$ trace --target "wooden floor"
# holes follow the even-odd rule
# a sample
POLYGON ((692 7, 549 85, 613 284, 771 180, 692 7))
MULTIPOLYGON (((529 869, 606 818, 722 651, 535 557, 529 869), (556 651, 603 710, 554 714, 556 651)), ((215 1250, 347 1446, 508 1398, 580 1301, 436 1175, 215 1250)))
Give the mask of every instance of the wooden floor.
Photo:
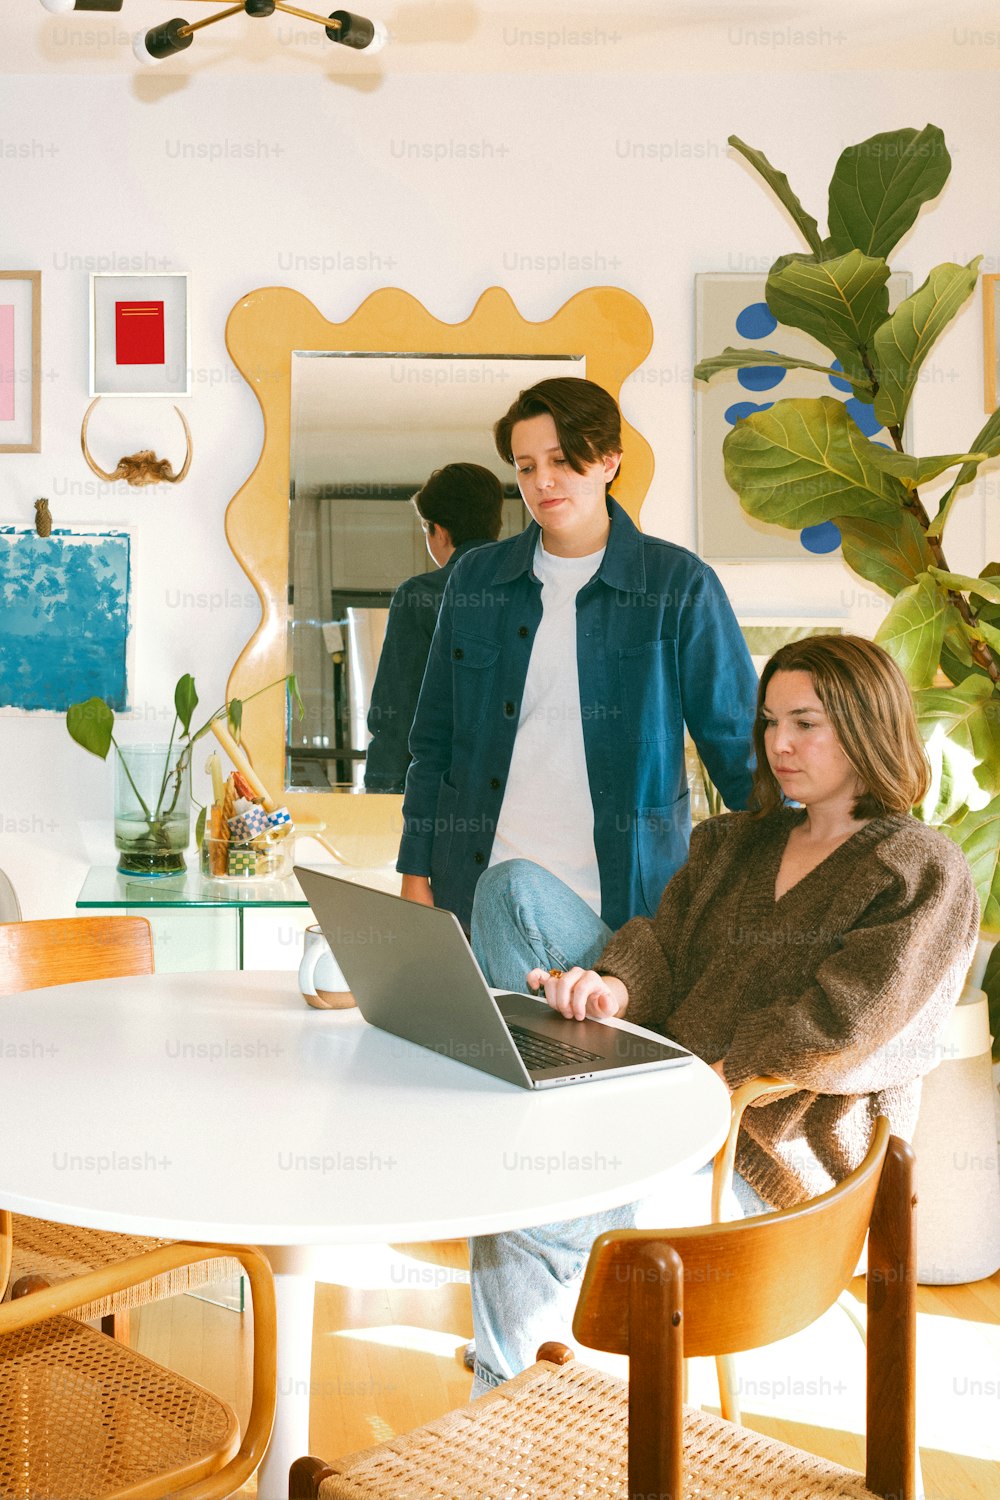
MULTIPOLYGON (((374 1248, 345 1253, 339 1283, 317 1288, 311 1393, 311 1452, 326 1458, 373 1444, 466 1402, 470 1377, 461 1364, 461 1348, 472 1333, 464 1243, 374 1248)), ((961 1287, 921 1288, 918 1297, 918 1435, 927 1500, 997 1500, 1000 1495, 1000 1273, 990 1280, 961 1287)), ((745 1423, 840 1462, 863 1468, 863 1346, 856 1331, 841 1309, 834 1309, 808 1331, 738 1360, 745 1423)), ((133 1342, 144 1352, 199 1380, 232 1402, 242 1418, 248 1409, 251 1317, 187 1296, 133 1313, 133 1342)), ((713 1370, 707 1361, 693 1361, 690 1378, 691 1401, 718 1409, 713 1370)), ((594 1362, 622 1368, 595 1355, 594 1362)), ((862 1281, 852 1289, 863 1298, 862 1281)))

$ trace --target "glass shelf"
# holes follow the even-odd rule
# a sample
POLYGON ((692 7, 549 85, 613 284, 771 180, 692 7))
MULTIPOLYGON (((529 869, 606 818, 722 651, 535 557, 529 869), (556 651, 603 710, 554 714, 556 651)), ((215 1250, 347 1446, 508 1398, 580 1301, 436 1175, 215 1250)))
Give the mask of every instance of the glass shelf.
POLYGON ((193 869, 178 875, 152 879, 123 875, 113 866, 90 868, 76 902, 76 908, 223 908, 307 907, 308 903, 294 877, 283 880, 212 881, 193 869))

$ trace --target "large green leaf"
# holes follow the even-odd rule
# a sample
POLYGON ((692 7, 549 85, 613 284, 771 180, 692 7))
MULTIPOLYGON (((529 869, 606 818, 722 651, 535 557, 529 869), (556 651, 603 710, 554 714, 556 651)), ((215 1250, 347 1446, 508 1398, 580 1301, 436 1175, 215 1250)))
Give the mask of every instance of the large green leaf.
POLYGON ((982 672, 982 668, 977 665, 972 655, 969 640, 963 620, 954 604, 950 603, 946 616, 944 640, 942 645, 941 664, 942 668, 952 683, 959 684, 971 675, 982 672))
POLYGON ((872 458, 880 467, 897 478, 910 490, 938 476, 947 469, 974 459, 980 461, 988 455, 982 454, 956 454, 929 456, 922 458, 884 448, 875 443, 872 458))
POLYGON ((113 711, 105 701, 97 697, 93 697, 83 702, 70 706, 66 715, 67 729, 73 739, 84 748, 102 759, 106 759, 112 740, 114 721, 113 711))
POLYGON ((990 578, 978 578, 943 570, 932 565, 928 570, 942 587, 957 592, 969 592, 979 596, 993 603, 1000 603, 1000 582, 990 578))
POLYGON ((926 572, 922 573, 914 583, 899 593, 875 636, 875 640, 892 655, 913 688, 928 688, 935 676, 939 663, 944 632, 947 597, 926 572))
POLYGON ((945 647, 942 653, 942 665, 952 682, 960 682, 973 671, 987 675, 982 663, 972 656, 972 643, 976 635, 985 642, 996 661, 1000 663, 1000 601, 997 597, 993 571, 999 566, 991 563, 978 580, 931 566, 929 570, 940 585, 954 593, 970 592, 979 596, 975 609, 975 623, 968 622, 960 615, 956 604, 951 605, 951 623, 946 625, 945 647))
POLYGON ((833 518, 841 533, 843 558, 855 573, 893 596, 908 586, 933 563, 933 556, 927 544, 923 529, 912 511, 906 508, 887 519, 875 520, 859 516, 833 518))
MULTIPOLYGON (((1000 942, 996 942, 987 963, 983 981, 983 989, 987 992, 989 1011, 989 1028, 993 1039, 992 1056, 994 1061, 1000 1061, 1000 942)), ((999 891, 996 898, 1000 898, 999 891)))
POLYGON ((1000 656, 1000 628, 984 619, 980 615, 977 619, 976 628, 986 641, 994 655, 1000 656))
POLYGON ((996 929, 1000 924, 1000 797, 995 797, 983 808, 971 811, 954 822, 942 824, 941 831, 954 841, 965 853, 979 897, 982 911, 982 927, 996 929))
POLYGON ((938 195, 947 179, 952 165, 941 129, 929 124, 919 131, 911 128, 879 134, 845 150, 839 159, 829 188, 829 223, 832 254, 844 254, 854 247, 873 257, 885 258, 913 224, 922 205, 938 195))
MULTIPOLYGON (((938 539, 942 536, 945 524, 958 491, 976 477, 980 461, 970 461, 963 465, 950 488, 942 499, 939 509, 929 528, 929 534, 938 539)), ((993 457, 1000 454, 1000 406, 989 417, 971 445, 974 453, 993 457)))
POLYGON ((1000 791, 1000 703, 990 678, 977 672, 952 688, 927 688, 915 694, 918 723, 932 769, 932 787, 928 800, 935 799, 938 812, 931 820, 949 816, 963 806, 978 810, 1000 791))
POLYGON ((874 340, 879 386, 874 405, 876 416, 885 427, 902 426, 921 366, 936 339, 974 290, 978 277, 979 255, 965 267, 947 262, 934 268, 923 285, 901 303, 875 333, 874 340))
POLYGON ((820 262, 810 259, 792 259, 769 274, 765 296, 770 310, 781 322, 810 334, 837 355, 852 381, 871 382, 859 351, 869 349, 876 330, 889 316, 888 280, 890 273, 887 263, 853 250, 846 255, 820 262))
POLYGON ((693 372, 696 380, 708 381, 716 374, 726 370, 762 366, 812 370, 836 378, 846 378, 839 370, 797 357, 785 355, 777 351, 733 347, 728 345, 720 354, 699 361, 693 372))
POLYGON ((908 495, 903 486, 871 459, 873 445, 865 438, 838 399, 823 397, 814 399, 786 399, 737 423, 724 440, 723 450, 727 482, 739 495, 744 508, 758 519, 797 529, 839 516, 858 515, 873 518, 897 517, 908 495))
POLYGON ((790 186, 786 175, 773 167, 761 151, 748 145, 733 134, 727 142, 742 155, 770 186, 803 234, 806 241, 814 252, 821 253, 822 243, 816 219, 807 214, 790 186))

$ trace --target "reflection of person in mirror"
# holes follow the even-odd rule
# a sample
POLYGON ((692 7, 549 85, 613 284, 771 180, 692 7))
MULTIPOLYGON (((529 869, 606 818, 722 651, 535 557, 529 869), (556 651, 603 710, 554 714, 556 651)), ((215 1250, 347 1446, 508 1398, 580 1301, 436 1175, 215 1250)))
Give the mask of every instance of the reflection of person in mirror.
POLYGON ((684 755, 685 723, 714 782, 731 808, 743 808, 752 786, 749 769, 756 676, 739 627, 715 573, 686 549, 641 533, 608 492, 621 462, 621 415, 614 399, 593 381, 555 377, 523 391, 493 431, 499 453, 513 468, 532 523, 520 534, 459 562, 446 589, 413 728, 398 867, 405 897, 451 909, 468 928, 477 880, 489 866, 521 857, 538 861, 575 891, 613 929, 640 912, 650 916, 666 882, 686 857, 691 824, 684 755))
POLYGON ((365 785, 366 791, 402 793, 410 759, 408 738, 444 590, 454 565, 467 551, 497 539, 501 530, 503 497, 500 479, 484 467, 469 463, 452 463, 434 472, 412 499, 425 534, 427 548, 437 570, 416 575, 402 583, 392 597, 385 636, 371 698, 368 726, 372 736, 366 756, 365 785))

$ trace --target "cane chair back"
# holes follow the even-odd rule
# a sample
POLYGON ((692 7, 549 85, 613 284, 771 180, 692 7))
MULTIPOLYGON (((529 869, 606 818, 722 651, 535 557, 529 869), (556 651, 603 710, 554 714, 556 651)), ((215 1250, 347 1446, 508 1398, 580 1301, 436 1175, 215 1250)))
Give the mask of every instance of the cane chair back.
POLYGON ((465 1409, 374 1449, 325 1464, 305 1458, 293 1467, 292 1496, 337 1500, 422 1500, 445 1493, 476 1500, 503 1493, 510 1500, 565 1500, 582 1493, 681 1500, 685 1485, 704 1500, 780 1500, 780 1496, 858 1500, 875 1495, 910 1500, 915 1496, 915 1310, 912 1153, 880 1120, 863 1166, 829 1193, 796 1208, 724 1225, 665 1231, 622 1230, 602 1235, 593 1244, 573 1329, 582 1343, 629 1356, 628 1385, 577 1363, 565 1346, 542 1346, 537 1364, 465 1409), (746 1349, 784 1337, 825 1311, 852 1276, 866 1228, 870 1229, 868 1300, 867 1466, 864 1476, 682 1405, 683 1357, 746 1349))
POLYGON ((276 1326, 273 1276, 261 1252, 253 1248, 173 1244, 52 1288, 36 1291, 0 1308, 0 1494, 20 1500, 125 1500, 222 1500, 246 1484, 263 1458, 273 1423, 276 1394, 276 1326), (229 1263, 233 1256, 249 1280, 253 1310, 253 1386, 250 1417, 241 1443, 238 1422, 229 1406, 204 1389, 65 1315, 85 1304, 127 1291, 134 1284, 179 1273, 185 1265, 214 1259, 229 1263))
MULTIPOLYGON (((75 982, 151 974, 155 971, 152 935, 148 921, 143 917, 105 916, 0 923, 0 996, 75 982)), ((13 1263, 10 1275, 11 1292, 16 1296, 40 1282, 53 1283, 107 1266, 171 1242, 165 1240, 66 1226, 17 1214, 13 1216, 13 1263)), ((214 1281, 239 1274, 235 1261, 226 1265, 217 1259, 202 1265, 188 1264, 79 1308, 77 1315, 83 1320, 116 1319, 106 1330, 126 1336, 128 1310, 146 1303, 204 1287, 214 1281)))

